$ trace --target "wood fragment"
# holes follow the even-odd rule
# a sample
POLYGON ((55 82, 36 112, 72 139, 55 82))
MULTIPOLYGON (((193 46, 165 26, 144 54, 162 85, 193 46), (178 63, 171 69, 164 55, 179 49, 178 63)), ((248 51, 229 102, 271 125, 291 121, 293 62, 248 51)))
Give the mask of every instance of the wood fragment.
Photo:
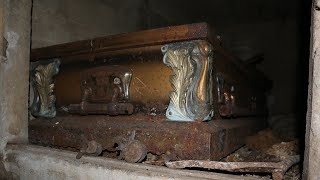
POLYGON ((232 172, 256 172, 273 173, 273 176, 277 179, 282 179, 285 172, 293 165, 299 162, 300 160, 300 155, 295 155, 297 156, 293 156, 287 157, 278 162, 225 162, 215 161, 193 160, 184 160, 180 161, 166 162, 165 165, 170 168, 190 168, 194 167, 199 168, 205 168, 218 170, 222 170, 232 172))

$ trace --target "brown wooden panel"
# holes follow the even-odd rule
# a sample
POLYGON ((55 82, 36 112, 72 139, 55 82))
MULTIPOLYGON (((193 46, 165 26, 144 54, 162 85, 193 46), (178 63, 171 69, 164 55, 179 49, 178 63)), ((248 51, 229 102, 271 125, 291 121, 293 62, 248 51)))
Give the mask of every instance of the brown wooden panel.
MULTIPOLYGON (((130 86, 130 90, 131 101, 136 105, 141 105, 145 107, 149 105, 153 106, 159 106, 156 110, 164 109, 169 102, 168 93, 172 90, 169 78, 173 71, 165 65, 162 61, 163 56, 161 52, 161 46, 168 43, 180 41, 188 41, 196 39, 207 39, 213 46, 213 58, 214 68, 212 76, 215 78, 217 73, 221 73, 225 75, 226 80, 236 88, 235 94, 237 98, 236 102, 237 106, 249 108, 250 104, 250 98, 254 96, 261 100, 259 107, 265 107, 264 97, 264 93, 270 86, 270 82, 260 73, 255 68, 249 67, 240 60, 232 55, 222 48, 216 37, 211 36, 213 34, 206 23, 193 24, 167 27, 104 37, 41 48, 32 50, 32 61, 49 58, 60 57, 62 62, 60 72, 55 78, 55 93, 57 100, 57 107, 64 106, 71 104, 78 104, 81 100, 80 86, 81 78, 81 72, 88 68, 103 65, 121 65, 130 68, 133 72, 133 78, 130 86)), ((214 107, 219 107, 216 97, 214 97, 214 107)), ((214 95, 217 96, 216 88, 214 88, 214 95)), ((216 115, 218 114, 218 109, 215 109, 216 115)))
MULTIPOLYGON (((176 26, 172 26, 135 32, 134 32, 115 35, 80 41, 56 45, 32 50, 31 55, 31 61, 34 61, 51 58, 58 57, 62 60, 62 65, 65 64, 85 62, 94 62, 102 59, 107 60, 114 58, 112 57, 127 56, 124 58, 144 55, 159 56, 161 45, 181 41, 188 41, 198 39, 207 39, 214 47, 214 52, 220 55, 219 61, 225 61, 232 62, 237 71, 241 72, 241 76, 245 77, 251 83, 263 90, 265 90, 271 87, 271 83, 266 80, 265 76, 253 67, 248 67, 239 59, 229 53, 221 46, 219 41, 216 37, 215 33, 211 27, 210 29, 207 23, 194 23, 196 24, 191 24, 176 26)), ((138 61, 134 58, 130 59, 134 62, 138 61)))
POLYGON ((129 49, 129 54, 133 50, 140 47, 160 45, 180 41, 186 41, 198 39, 208 39, 211 43, 218 41, 210 35, 214 30, 210 29, 206 23, 196 23, 194 24, 183 25, 177 26, 171 26, 167 27, 134 32, 115 35, 80 41, 56 45, 48 47, 33 49, 31 53, 31 61, 34 61, 56 57, 65 58, 69 58, 69 60, 72 56, 83 57, 79 59, 93 59, 101 53, 105 55, 109 52, 112 54, 113 51, 129 49))
POLYGON ((101 65, 119 65, 127 67, 131 69, 133 73, 132 81, 131 82, 129 91, 130 95, 130 101, 134 103, 134 104, 145 105, 149 104, 153 106, 163 106, 157 108, 164 110, 165 106, 169 103, 169 99, 168 92, 172 90, 171 85, 169 81, 169 77, 172 73, 171 69, 162 63, 160 54, 156 57, 146 57, 140 56, 136 61, 126 58, 118 58, 113 61, 109 61, 105 62, 101 61, 99 64, 89 63, 66 66, 62 66, 59 73, 55 78, 55 93, 57 100, 57 107, 63 106, 67 106, 70 104, 78 104, 81 100, 81 91, 80 93, 81 76, 82 72, 88 68, 101 65))

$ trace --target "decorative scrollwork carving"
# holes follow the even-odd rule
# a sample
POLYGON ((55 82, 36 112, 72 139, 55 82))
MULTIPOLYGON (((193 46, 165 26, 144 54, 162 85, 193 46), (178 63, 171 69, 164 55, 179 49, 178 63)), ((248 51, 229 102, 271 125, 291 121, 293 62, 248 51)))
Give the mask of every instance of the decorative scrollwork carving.
POLYGON ((201 121, 210 120, 213 115, 213 86, 212 71, 213 67, 212 60, 212 47, 208 42, 201 40, 195 40, 197 41, 184 42, 169 44, 162 47, 162 52, 164 53, 163 62, 173 69, 173 74, 170 79, 173 90, 169 95, 170 99, 170 103, 167 110, 166 115, 169 120, 180 121, 201 121))
POLYGON ((33 116, 45 117, 50 118, 55 117, 56 113, 55 103, 56 99, 53 93, 54 89, 53 78, 59 71, 60 60, 58 59, 51 59, 53 60, 43 61, 39 61, 31 64, 30 78, 34 96, 32 104, 30 109, 33 116))

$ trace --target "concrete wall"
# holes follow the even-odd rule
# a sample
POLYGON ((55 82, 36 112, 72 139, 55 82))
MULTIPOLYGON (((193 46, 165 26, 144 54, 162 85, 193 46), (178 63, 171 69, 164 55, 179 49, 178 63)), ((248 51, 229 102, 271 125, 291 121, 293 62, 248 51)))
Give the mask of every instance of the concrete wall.
POLYGON ((4 150, 8 142, 13 143, 26 143, 28 138, 27 136, 28 128, 28 106, 29 68, 30 39, 31 21, 31 0, 0 0, 0 44, 1 42, 0 51, 0 179, 7 179, 6 171, 2 160, 5 155, 4 150))
POLYGON ((47 46, 62 43, 86 39, 124 32, 136 31, 141 28, 143 22, 141 20, 143 16, 141 9, 143 9, 143 0, 121 0, 117 1, 109 0, 53 0, 33 0, 32 27, 32 48, 47 46))
POLYGON ((4 52, 1 56, 5 57, 0 62, 0 156, 7 142, 19 143, 23 142, 27 142, 28 112, 28 100, 29 78, 29 64, 31 17, 31 0, 0 0, 3 10, 3 14, 0 13, 0 18, 3 18, 2 24, 0 24, 0 29, 2 25, 4 28, 3 34, 0 34, 0 39, 4 38, 3 42, 4 44, 4 52))
POLYGON ((312 9, 312 16, 311 37, 311 47, 310 62, 309 81, 308 104, 307 122, 306 129, 305 147, 304 165, 304 169, 303 178, 305 179, 316 180, 320 179, 320 143, 320 88, 319 90, 320 82, 320 56, 319 52, 320 46, 320 13, 319 9, 320 5, 320 0, 315 0, 312 9))

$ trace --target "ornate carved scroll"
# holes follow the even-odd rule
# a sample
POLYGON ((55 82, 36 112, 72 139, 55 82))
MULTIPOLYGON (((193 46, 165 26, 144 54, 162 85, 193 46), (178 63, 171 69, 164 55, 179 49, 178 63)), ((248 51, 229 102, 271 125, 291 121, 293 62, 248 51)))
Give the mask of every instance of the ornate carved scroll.
POLYGON ((212 59, 212 47, 208 42, 201 40, 195 40, 197 41, 184 42, 169 44, 162 47, 162 51, 164 54, 163 62, 173 70, 173 74, 170 79, 172 85, 173 91, 169 93, 170 99, 170 103, 167 110, 166 115, 169 120, 180 121, 201 121, 210 120, 213 115, 213 83, 212 72, 213 68, 212 59))
POLYGON ((55 117, 56 113, 55 103, 56 99, 53 93, 54 89, 53 78, 59 71, 60 60, 58 59, 53 59, 51 60, 43 61, 39 61, 31 64, 30 75, 31 87, 32 85, 33 91, 33 100, 32 104, 30 108, 31 114, 34 116, 45 117, 50 118, 55 117))

